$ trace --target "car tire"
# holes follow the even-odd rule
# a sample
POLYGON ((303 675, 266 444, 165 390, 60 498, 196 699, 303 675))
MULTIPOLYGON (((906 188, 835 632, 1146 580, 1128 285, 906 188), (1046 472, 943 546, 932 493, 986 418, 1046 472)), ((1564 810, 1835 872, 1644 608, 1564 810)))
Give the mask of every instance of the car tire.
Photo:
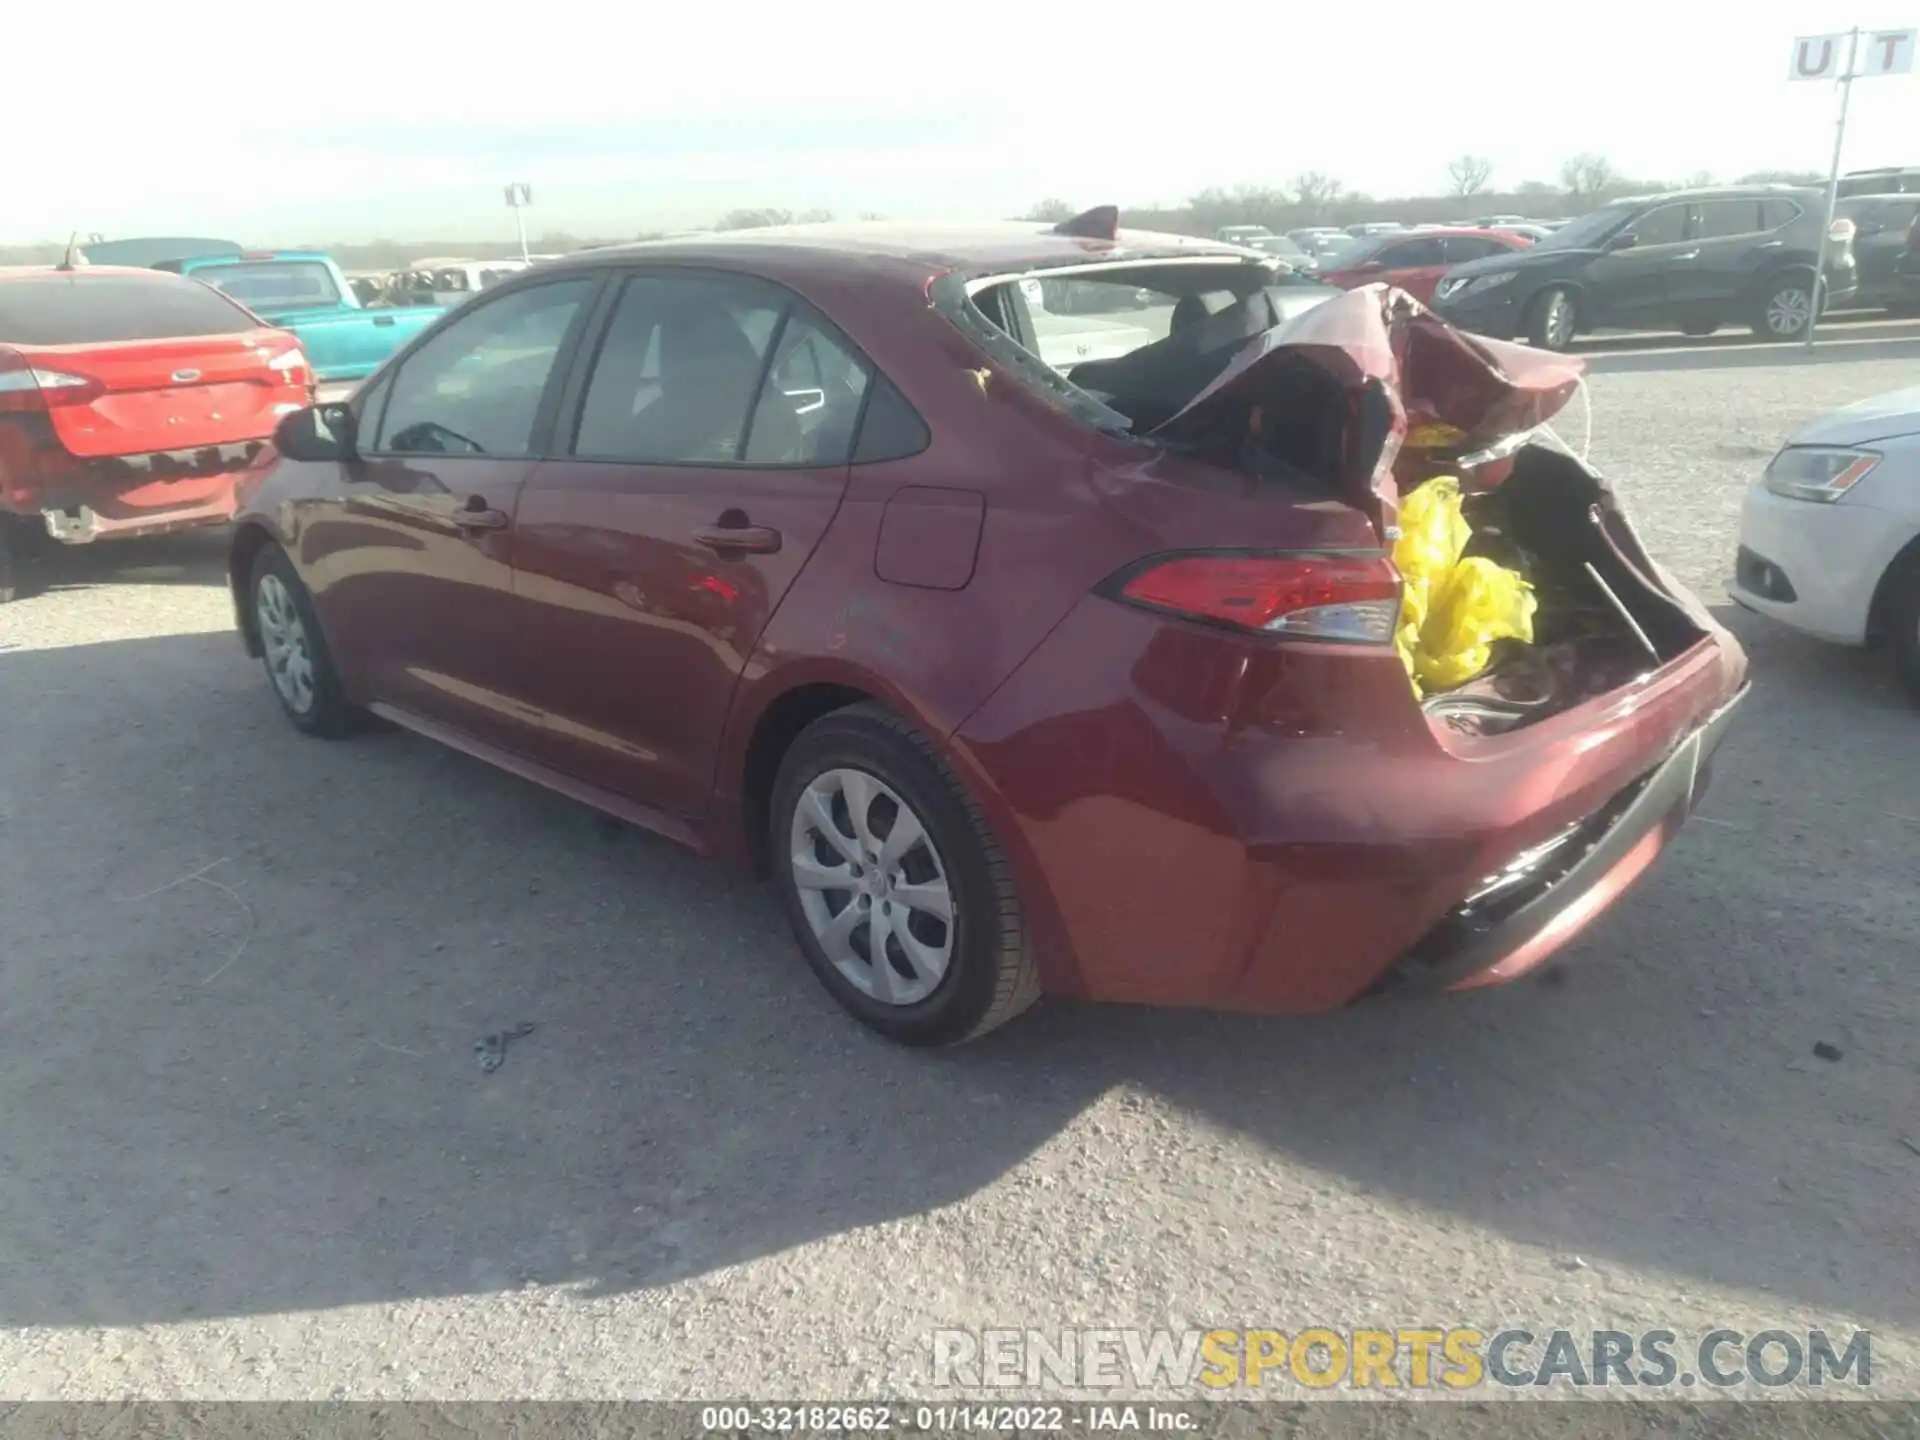
POLYGON ((1021 1014, 1040 993, 1010 865, 979 807, 929 741, 901 718, 873 703, 832 712, 803 730, 785 754, 775 781, 769 817, 769 856, 790 922, 806 960, 829 992, 852 1016, 894 1042, 917 1047, 947 1046, 975 1038, 1021 1014), (917 833, 902 848, 891 845, 903 823, 917 823, 917 833), (885 927, 877 967, 872 946, 876 915, 885 927))
POLYGON ((34 517, 0 514, 0 604, 8 604, 28 597, 35 592, 42 577, 39 570, 51 540, 34 517))
POLYGON ((1759 289, 1750 323, 1753 332, 1760 340, 1786 342, 1804 338, 1813 316, 1813 277, 1810 271, 1785 271, 1772 277, 1759 289))
POLYGON ((322 738, 342 738, 361 728, 365 714, 347 701, 308 592, 285 551, 270 542, 258 550, 251 569, 248 592, 252 626, 260 644, 262 662, 271 689, 284 714, 301 731, 322 738))
POLYGON ((1893 591, 1887 613, 1889 649, 1901 678, 1914 702, 1920 705, 1920 559, 1909 558, 1902 572, 1893 576, 1893 591))
POLYGON ((1578 332, 1578 308, 1574 295, 1563 286, 1549 286, 1541 291, 1529 302, 1525 316, 1525 336, 1535 347, 1552 351, 1566 351, 1578 332))

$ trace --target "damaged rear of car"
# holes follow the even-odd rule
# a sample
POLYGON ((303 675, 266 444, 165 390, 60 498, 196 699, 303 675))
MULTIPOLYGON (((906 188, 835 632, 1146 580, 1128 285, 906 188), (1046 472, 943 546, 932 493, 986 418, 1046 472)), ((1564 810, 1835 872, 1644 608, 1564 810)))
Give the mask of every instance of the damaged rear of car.
POLYGON ((1232 257, 1135 253, 1121 247, 1072 271, 1168 296, 1171 306, 1129 320, 1154 336, 1129 352, 1065 365, 1043 353, 1020 297, 1037 272, 950 274, 932 285, 935 307, 1082 435, 1085 479, 1131 550, 954 736, 1000 791, 1021 852, 1047 880, 1045 922, 1073 972, 1051 986, 1093 998, 1285 1011, 1326 1010, 1387 989, 1474 989, 1534 970, 1643 873, 1695 806, 1748 668, 1737 643, 1642 546, 1611 487, 1547 428, 1580 386, 1579 362, 1457 332, 1408 296, 1379 285, 1341 294, 1232 257), (1444 494, 1458 545, 1446 562, 1525 598, 1512 626, 1486 628, 1444 665, 1422 666, 1404 566, 1402 508, 1444 494), (1082 696, 1076 715, 1058 716, 1061 694, 1082 696))

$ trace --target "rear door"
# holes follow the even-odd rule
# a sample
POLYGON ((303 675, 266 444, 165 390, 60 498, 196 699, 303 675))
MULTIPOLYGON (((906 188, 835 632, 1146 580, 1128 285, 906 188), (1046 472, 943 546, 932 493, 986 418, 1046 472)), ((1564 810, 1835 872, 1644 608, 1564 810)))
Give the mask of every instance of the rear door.
POLYGON ((1694 203, 1689 244, 1675 257, 1667 272, 1665 286, 1670 305, 1681 318, 1726 319, 1738 312, 1747 301, 1764 265, 1784 246, 1770 220, 1785 224, 1792 217, 1768 216, 1762 196, 1702 200, 1694 203))
POLYGON ((698 817, 709 804, 720 733, 735 686, 764 627, 828 526, 846 488, 851 445, 872 372, 849 341, 802 301, 770 283, 722 273, 664 270, 627 276, 592 355, 571 388, 561 449, 571 453, 538 466, 522 494, 513 532, 517 627, 530 646, 524 681, 528 741, 551 767, 673 816, 698 817))
POLYGON ((1679 202, 1653 206, 1622 230, 1619 239, 1631 234, 1634 244, 1598 255, 1587 266, 1584 274, 1590 323, 1600 325, 1657 325, 1667 320, 1668 275, 1677 266, 1689 263, 1688 204, 1679 202))
POLYGON ((342 657, 375 698, 495 746, 510 744, 519 731, 512 699, 518 640, 511 628, 510 526, 522 485, 551 432, 560 385, 602 280, 598 273, 575 273, 489 297, 420 345, 381 380, 362 408, 358 460, 342 466, 336 496, 305 525, 300 541, 329 632, 349 653, 342 657))

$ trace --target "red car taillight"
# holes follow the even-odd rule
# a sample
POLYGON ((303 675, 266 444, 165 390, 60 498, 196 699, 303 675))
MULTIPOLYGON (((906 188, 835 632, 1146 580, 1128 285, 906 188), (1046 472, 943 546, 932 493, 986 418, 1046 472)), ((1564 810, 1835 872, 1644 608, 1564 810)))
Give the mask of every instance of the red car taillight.
POLYGON ((1247 631, 1307 639, 1386 645, 1393 641, 1402 601, 1402 580, 1386 555, 1321 552, 1266 554, 1220 551, 1157 558, 1120 576, 1108 591, 1114 599, 1178 616, 1247 631))
POLYGON ((313 378, 309 362, 302 348, 297 345, 267 361, 268 369, 282 376, 287 383, 310 389, 313 378))
POLYGON ((96 378, 36 366, 30 358, 15 350, 0 345, 0 413, 41 413, 56 407, 87 404, 104 391, 104 385, 96 378))
POLYGON ((1837 217, 1833 221, 1829 231, 1829 239, 1831 243, 1838 244, 1850 243, 1856 237, 1856 225, 1849 217, 1837 217))

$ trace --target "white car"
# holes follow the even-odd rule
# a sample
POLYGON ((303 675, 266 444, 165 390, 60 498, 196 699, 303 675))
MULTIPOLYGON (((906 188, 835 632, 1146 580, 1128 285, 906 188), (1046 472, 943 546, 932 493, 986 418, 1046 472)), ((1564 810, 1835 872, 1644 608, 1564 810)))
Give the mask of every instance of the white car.
POLYGON ((1731 597, 1744 606, 1821 639, 1842 644, 1883 646, 1892 654, 1915 698, 1920 698, 1920 386, 1869 399, 1834 412, 1792 437, 1745 499, 1731 597))

